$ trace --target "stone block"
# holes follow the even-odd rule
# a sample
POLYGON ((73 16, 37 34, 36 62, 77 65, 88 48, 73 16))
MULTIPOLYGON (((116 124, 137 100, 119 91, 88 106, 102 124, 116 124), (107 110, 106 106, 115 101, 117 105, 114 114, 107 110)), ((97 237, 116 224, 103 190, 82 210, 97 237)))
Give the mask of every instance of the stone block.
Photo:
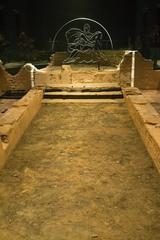
POLYGON ((93 83, 94 81, 94 74, 91 72, 81 72, 83 73, 79 72, 72 72, 72 77, 71 75, 73 85, 75 83, 93 83))
POLYGON ((134 87, 127 87, 123 89, 123 91, 126 96, 131 95, 142 95, 142 93, 138 88, 134 87))
POLYGON ((49 81, 49 73, 47 73, 43 71, 36 71, 35 76, 35 86, 46 86, 48 81, 49 81))
POLYGON ((115 70, 111 71, 107 70, 109 71, 99 72, 101 73, 96 73, 95 76, 94 82, 97 83, 103 83, 118 82, 119 84, 119 70, 115 70))
POLYGON ((2 126, 6 124, 11 124, 11 125, 15 123, 22 115, 26 109, 26 108, 22 106, 23 107, 15 108, 14 107, 9 109, 4 115, 4 116, 1 117, 0 122, 0 126, 2 126))
POLYGON ((49 80, 48 78, 49 82, 48 81, 46 85, 49 83, 50 84, 54 84, 62 82, 61 81, 61 72, 59 71, 54 71, 56 72, 51 72, 49 75, 49 80))

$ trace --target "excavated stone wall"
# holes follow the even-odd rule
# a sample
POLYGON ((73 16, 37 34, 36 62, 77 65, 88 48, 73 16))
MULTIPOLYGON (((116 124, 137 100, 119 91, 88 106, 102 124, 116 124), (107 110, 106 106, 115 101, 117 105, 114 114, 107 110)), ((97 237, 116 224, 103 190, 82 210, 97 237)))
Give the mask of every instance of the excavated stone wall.
MULTIPOLYGON (((114 68, 102 67, 90 66, 70 65, 54 66, 50 63, 46 68, 39 70, 35 68, 34 73, 34 78, 35 86, 38 87, 48 88, 54 84, 72 84, 83 83, 81 84, 90 83, 117 83, 124 87, 129 87, 131 84, 132 55, 131 50, 130 52, 125 53, 118 66, 114 68)), ((153 63, 151 60, 147 60, 142 57, 140 53, 136 52, 135 55, 135 72, 134 85, 140 89, 160 89, 160 70, 153 70, 153 63)), ((2 64, 0 66, 0 91, 4 92, 8 90, 29 90, 31 87, 31 70, 25 66, 14 76, 6 72, 2 64)))
POLYGON ((157 168, 160 174, 160 116, 159 114, 147 100, 139 90, 135 88, 128 88, 124 89, 123 89, 129 112, 135 124, 144 143, 157 168))
MULTIPOLYGON (((131 82, 132 60, 132 52, 130 51, 125 54, 121 62, 117 68, 108 68, 102 67, 99 69, 95 67, 80 67, 75 68, 71 65, 63 65, 58 67, 49 65, 48 67, 38 71, 36 71, 35 76, 35 80, 36 86, 43 86, 47 87, 53 84, 60 84, 60 83, 64 84, 85 83, 110 83, 114 82, 118 83, 123 87, 127 87, 131 86, 131 82)), ((135 66, 134 81, 134 85, 140 89, 160 89, 160 70, 153 70, 153 63, 151 60, 147 60, 142 57, 140 53, 136 52, 135 55, 135 66)))
POLYGON ((0 64, 0 95, 4 92, 8 91, 9 89, 9 85, 8 80, 10 76, 11 75, 7 72, 1 62, 0 64))
POLYGON ((153 62, 150 60, 146 60, 148 59, 143 58, 141 54, 137 52, 136 54, 135 65, 135 86, 140 89, 146 90, 151 89, 153 90, 160 89, 160 70, 153 70, 153 62))
POLYGON ((26 91, 30 89, 31 89, 31 77, 30 70, 26 67, 25 66, 21 68, 21 69, 16 75, 12 75, 7 72, 2 64, 0 64, 0 92, 2 93, 7 91, 11 91, 26 90, 26 91))
POLYGON ((23 98, 13 104, 11 108, 6 111, 0 119, 0 168, 3 166, 6 160, 20 139, 26 129, 32 120, 39 110, 41 105, 41 101, 43 97, 43 91, 41 90, 30 90, 23 98))
MULTIPOLYGON (((143 58, 141 54, 138 52, 136 52, 135 55, 135 71, 134 86, 140 89, 145 90, 151 89, 153 90, 160 89, 160 70, 154 70, 153 67, 153 62, 150 60, 143 58)), ((132 59, 132 52, 131 52, 127 54, 125 54, 123 59, 120 65, 120 83, 122 87, 129 87, 131 84, 131 79, 132 59)))
POLYGON ((46 87, 46 88, 54 84, 65 84, 86 83, 108 83, 115 82, 119 83, 119 70, 117 69, 103 69, 99 70, 96 68, 90 68, 80 67, 77 69, 72 68, 72 66, 67 65, 63 65, 60 67, 48 67, 42 70, 36 71, 35 76, 35 83, 37 87, 42 86, 46 87))

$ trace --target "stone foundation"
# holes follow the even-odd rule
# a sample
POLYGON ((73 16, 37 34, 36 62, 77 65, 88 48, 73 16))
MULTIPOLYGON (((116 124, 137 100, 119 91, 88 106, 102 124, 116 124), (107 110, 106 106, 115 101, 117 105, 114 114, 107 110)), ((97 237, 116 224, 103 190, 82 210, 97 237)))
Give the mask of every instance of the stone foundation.
MULTIPOLYGON (((154 70, 153 67, 153 62, 150 60, 143 58, 141 54, 138 52, 136 52, 135 55, 135 71, 134 86, 140 89, 145 90, 151 89, 153 90, 160 89, 160 70, 154 70)), ((132 52, 127 52, 129 53, 125 54, 123 59, 120 65, 120 83, 122 87, 127 87, 131 86, 131 78, 132 58, 132 52)))
MULTIPOLYGON (((79 84, 83 87, 83 85, 88 84, 98 87, 103 84, 117 84, 124 88, 124 93, 129 111, 138 129, 143 140, 159 171, 160 171, 160 127, 159 129, 160 122, 159 115, 151 105, 147 101, 137 88, 126 88, 131 86, 132 53, 133 52, 126 52, 122 60, 117 67, 113 68, 102 67, 90 66, 70 65, 54 66, 50 64, 46 68, 39 70, 35 68, 25 66, 14 76, 6 72, 1 63, 0 68, 0 94, 6 91, 21 90, 29 90, 31 87, 31 79, 32 81, 32 87, 34 82, 36 88, 47 89, 57 85, 60 89, 66 84, 70 84, 73 88, 79 84)), ((32 119, 38 111, 41 105, 41 100, 43 96, 42 90, 30 90, 23 98, 13 105, 13 107, 6 112, 4 114, 0 120, 0 155, 1 163, 0 167, 4 164, 5 160, 14 148, 32 119)), ((140 53, 136 52, 135 55, 135 74, 134 85, 140 89, 160 89, 160 70, 153 70, 153 62, 142 57, 140 53)))
MULTIPOLYGON (((33 75, 35 86, 45 88, 54 84, 73 84, 82 83, 80 84, 88 83, 92 84, 105 83, 115 83, 119 84, 123 87, 131 87, 132 53, 131 51, 126 51, 122 58, 116 56, 113 50, 113 54, 116 60, 117 59, 122 62, 117 63, 116 67, 110 67, 102 66, 99 68, 95 65, 96 66, 88 65, 69 65, 55 66, 50 63, 46 68, 39 70, 35 68, 33 75)), ((160 89, 160 70, 153 70, 153 63, 151 60, 147 60, 142 57, 140 53, 136 52, 135 55, 135 74, 134 85, 140 89, 160 89)), ((22 67, 20 71, 14 76, 6 72, 3 66, 0 64, 0 89, 1 93, 10 90, 29 90, 31 87, 31 69, 27 68, 27 66, 22 67)))
POLYGON ((26 90, 26 91, 30 89, 31 89, 31 77, 30 70, 24 66, 21 69, 16 75, 12 75, 7 72, 2 64, 0 64, 0 92, 2 93, 7 91, 11 91, 26 90))
POLYGON ((43 91, 41 90, 30 90, 24 97, 15 103, 13 105, 9 110, 5 112, 3 116, 0 119, 0 169, 4 164, 6 160, 22 136, 25 130, 39 110, 41 105, 41 101, 43 97, 43 91))
POLYGON ((52 85, 59 84, 75 84, 79 83, 83 84, 88 83, 92 84, 103 83, 119 83, 119 69, 105 69, 99 70, 96 68, 86 68, 80 67, 76 70, 70 66, 61 66, 63 67, 49 68, 49 67, 45 69, 36 71, 35 76, 35 83, 36 87, 43 87, 47 88, 52 85))
POLYGON ((153 70, 153 62, 150 60, 144 59, 140 53, 138 53, 136 54, 135 69, 136 69, 135 74, 135 86, 140 89, 146 90, 151 89, 153 90, 160 89, 160 70, 153 70))
POLYGON ((158 113, 147 100, 139 91, 137 88, 137 90, 133 88, 133 92, 131 88, 129 89, 125 89, 123 90, 128 107, 128 109, 132 118, 147 149, 155 164, 159 172, 160 172, 160 116, 158 113))
MULTIPOLYGON (((76 65, 77 67, 70 65, 54 66, 50 65, 46 68, 36 71, 35 76, 35 83, 37 87, 44 86, 46 89, 48 85, 63 83, 61 84, 94 83, 92 84, 103 83, 117 83, 124 87, 131 87, 131 80, 132 58, 132 51, 126 51, 121 62, 114 68, 108 68, 103 66, 99 69, 95 66, 96 67, 90 66, 86 67, 84 66, 76 65)), ((153 63, 151 60, 147 60, 142 57, 140 53, 136 52, 135 55, 135 74, 134 85, 140 89, 160 89, 160 70, 153 70, 153 63)))

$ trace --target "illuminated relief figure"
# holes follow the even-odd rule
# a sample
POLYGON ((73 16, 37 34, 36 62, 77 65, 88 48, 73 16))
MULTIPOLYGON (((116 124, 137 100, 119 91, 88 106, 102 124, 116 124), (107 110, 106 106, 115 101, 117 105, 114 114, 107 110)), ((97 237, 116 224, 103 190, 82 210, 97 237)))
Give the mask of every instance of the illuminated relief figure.
POLYGON ((100 31, 97 31, 93 33, 90 32, 90 26, 87 22, 83 27, 83 30, 82 30, 78 28, 72 28, 65 33, 67 44, 67 51, 69 55, 69 57, 63 61, 65 62, 63 63, 70 63, 74 62, 78 59, 80 58, 80 54, 90 53, 94 51, 99 50, 101 46, 102 34, 100 31))

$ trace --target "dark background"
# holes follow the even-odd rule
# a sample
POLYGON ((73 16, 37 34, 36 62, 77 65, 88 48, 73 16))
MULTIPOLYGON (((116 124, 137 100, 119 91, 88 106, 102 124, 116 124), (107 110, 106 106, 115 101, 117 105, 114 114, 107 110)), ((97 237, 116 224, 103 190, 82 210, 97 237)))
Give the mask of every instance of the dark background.
POLYGON ((51 47, 51 43, 48 39, 52 39, 57 30, 66 22, 74 18, 81 17, 88 17, 96 20, 106 27, 112 38, 115 48, 126 48, 128 44, 128 38, 130 37, 134 40, 139 33, 145 35, 152 29, 154 24, 160 24, 160 0, 123 0, 119 1, 95 0, 47 0, 43 1, 33 0, 1 0, 0 5, 0 33, 3 33, 12 45, 14 48, 20 32, 25 31, 35 42, 36 49, 45 49, 51 47))

